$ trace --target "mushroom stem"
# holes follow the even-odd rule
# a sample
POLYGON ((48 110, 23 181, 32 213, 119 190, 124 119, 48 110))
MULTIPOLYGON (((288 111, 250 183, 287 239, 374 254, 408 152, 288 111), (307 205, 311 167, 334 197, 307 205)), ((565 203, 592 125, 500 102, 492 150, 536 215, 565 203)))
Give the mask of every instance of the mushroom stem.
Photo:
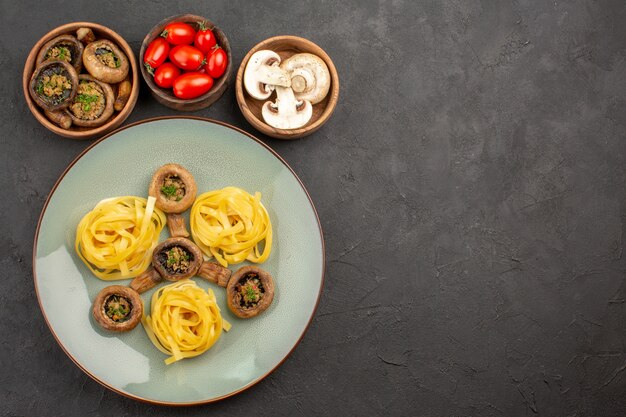
POLYGON ((227 285, 231 275, 230 269, 223 267, 217 263, 205 261, 202 264, 197 274, 200 277, 206 280, 217 284, 220 286, 225 288, 227 285))
POLYGON ((277 97, 275 103, 267 102, 263 105, 262 112, 263 117, 266 123, 273 127, 280 129, 292 129, 299 128, 307 124, 312 116, 312 106, 310 102, 305 100, 301 101, 297 100, 292 89, 278 86, 276 86, 277 97))
POLYGON ((142 293, 147 291, 155 286, 163 280, 160 274, 154 268, 149 268, 148 270, 134 278, 132 282, 128 286, 141 294, 142 293))
POLYGON ((185 220, 182 215, 173 213, 169 213, 167 216, 167 223, 171 237, 183 237, 188 238, 190 235, 186 227, 185 220))

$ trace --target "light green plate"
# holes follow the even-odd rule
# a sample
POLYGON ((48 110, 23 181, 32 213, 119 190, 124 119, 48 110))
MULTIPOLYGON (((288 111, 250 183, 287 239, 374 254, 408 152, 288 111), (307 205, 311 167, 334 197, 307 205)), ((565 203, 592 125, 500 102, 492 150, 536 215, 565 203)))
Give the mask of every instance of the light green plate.
MULTIPOLYGON (((95 143, 76 159, 61 177, 52 191, 42 213, 35 239, 34 264, 35 285, 41 308, 53 334, 63 349, 83 371, 110 389, 136 399, 163 404, 183 404, 206 403, 233 395, 255 384, 276 368, 298 344, 313 316, 322 288, 324 268, 323 237, 315 209, 304 187, 290 167, 268 147, 244 132, 220 123, 203 119, 185 117, 154 119, 125 127, 95 143), (199 193, 228 186, 238 186, 250 192, 260 191, 273 225, 274 239, 271 255, 262 267, 272 274, 276 288, 273 304, 262 315, 246 320, 238 319, 227 309, 224 288, 213 286, 224 317, 233 324, 231 331, 223 334, 216 344, 201 356, 169 365, 162 363, 166 357, 151 344, 141 325, 128 333, 114 334, 100 329, 90 315, 91 303, 100 289, 112 284, 126 285, 131 281, 104 282, 92 275, 73 251, 76 223, 103 198, 126 195, 146 196, 150 179, 157 168, 169 162, 183 165, 195 176, 199 193)), ((154 289, 141 295, 148 310, 154 289)), ((193 279, 204 289, 213 285, 198 278, 193 279)), ((162 240, 168 237, 166 227, 161 236, 162 240)))

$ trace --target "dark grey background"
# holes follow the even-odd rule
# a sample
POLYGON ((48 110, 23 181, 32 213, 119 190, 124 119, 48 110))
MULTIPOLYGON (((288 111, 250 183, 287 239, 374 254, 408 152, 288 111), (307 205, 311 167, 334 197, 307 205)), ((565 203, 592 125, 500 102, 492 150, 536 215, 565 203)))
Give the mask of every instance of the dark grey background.
MULTIPOLYGON (((2 0, 0 35, 1 168, 0 189, 2 286, 0 290, 0 407, 3 416, 181 415, 278 416, 306 415, 483 416, 626 416, 626 258, 624 254, 626 101, 626 3, 622 1, 367 1, 339 2, 147 1, 91 2, 2 0), (306 185, 316 205, 325 234, 327 263, 325 284, 319 308, 301 344, 278 370, 248 391, 215 404, 184 409, 145 405, 108 391, 82 373, 59 348, 45 324, 34 293, 31 264, 34 231, 47 194, 66 166, 90 143, 58 138, 39 125, 26 107, 21 88, 21 72, 30 47, 50 29, 71 21, 86 20, 105 24, 124 36, 137 54, 144 36, 163 17, 189 12, 207 16, 223 28, 231 41, 235 68, 253 44, 280 33, 303 36, 321 45, 333 59, 341 78, 340 103, 328 124, 310 138, 287 143, 259 136, 289 162, 306 185)), ((193 114, 222 120, 254 133, 238 110, 232 85, 218 104, 193 114)), ((177 113, 156 103, 144 89, 128 122, 177 113)))

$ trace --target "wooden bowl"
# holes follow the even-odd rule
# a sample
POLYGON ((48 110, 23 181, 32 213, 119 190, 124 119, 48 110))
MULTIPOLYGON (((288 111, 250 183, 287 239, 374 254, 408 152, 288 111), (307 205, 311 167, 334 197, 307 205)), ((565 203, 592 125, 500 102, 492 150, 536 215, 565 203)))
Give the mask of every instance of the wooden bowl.
POLYGON ((217 79, 211 89, 203 95, 192 99, 179 99, 173 93, 172 89, 164 89, 156 85, 151 74, 150 75, 144 65, 141 65, 141 73, 145 82, 148 86, 153 97, 160 103, 172 109, 186 111, 195 111, 208 107, 220 98, 227 89, 230 79, 232 68, 232 58, 230 45, 225 33, 212 22, 204 17, 190 14, 184 14, 170 17, 163 20, 153 27, 146 36, 142 44, 140 52, 140 61, 143 62, 143 56, 148 45, 162 33, 166 25, 173 22, 184 22, 190 24, 197 30, 197 25, 201 22, 205 22, 205 26, 212 29, 218 44, 226 53, 228 57, 228 63, 225 73, 217 79))
MULTIPOLYGON (((23 91, 28 107, 37 120, 49 130, 61 136, 73 139, 92 139, 103 135, 117 128, 128 118, 136 103, 139 92, 139 81, 137 64, 134 53, 126 41, 118 34, 112 30, 99 24, 88 22, 75 22, 60 26, 52 30, 44 36, 34 45, 27 58, 23 73, 23 91), (119 112, 114 112, 106 123, 95 128, 72 126, 68 129, 63 129, 49 120, 45 115, 43 109, 36 105, 29 93, 29 87, 30 79, 36 67, 36 58, 43 45, 52 39, 63 34, 71 34, 76 37, 76 30, 83 27, 91 28, 97 39, 108 39, 115 43, 127 56, 130 66, 129 74, 132 85, 130 97, 124 108, 119 112)), ((81 73, 86 73, 84 67, 81 73)), ((116 90, 113 84, 114 91, 116 90)))
POLYGON ((238 71, 236 79, 236 96, 239 107, 247 121, 256 129, 269 136, 280 139, 297 139, 311 134, 319 129, 329 119, 337 104, 339 95, 339 80, 337 71, 331 59, 324 50, 314 43, 306 39, 294 36, 275 36, 265 40, 253 47, 243 59, 238 71), (326 63, 331 75, 331 85, 328 95, 319 103, 313 105, 313 112, 311 120, 303 127, 295 129, 281 129, 275 128, 265 123, 262 114, 262 107, 266 101, 274 101, 276 97, 276 92, 265 101, 252 98, 247 92, 243 85, 243 76, 245 68, 250 58, 255 52, 266 49, 274 51, 284 60, 298 53, 310 53, 318 56, 326 63))

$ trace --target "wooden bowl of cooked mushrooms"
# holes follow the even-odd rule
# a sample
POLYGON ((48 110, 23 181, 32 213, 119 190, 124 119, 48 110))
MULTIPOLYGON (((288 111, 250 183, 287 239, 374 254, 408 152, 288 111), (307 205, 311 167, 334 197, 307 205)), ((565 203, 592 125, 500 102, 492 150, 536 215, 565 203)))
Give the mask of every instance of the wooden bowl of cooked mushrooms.
POLYGON ((322 48, 309 40, 299 37, 286 35, 269 38, 254 46, 243 59, 236 76, 236 96, 239 107, 247 121, 255 128, 266 135, 280 139, 296 139, 309 135, 317 130, 327 122, 337 105, 339 93, 339 80, 337 71, 331 59, 322 48))
POLYGON ((52 30, 45 35, 35 44, 27 58, 23 73, 23 90, 26 102, 31 112, 42 125, 58 135, 74 139, 91 139, 104 135, 121 125, 131 113, 137 101, 139 90, 137 63, 133 51, 124 39, 114 31, 99 24, 88 22, 76 22, 63 25, 52 30))

